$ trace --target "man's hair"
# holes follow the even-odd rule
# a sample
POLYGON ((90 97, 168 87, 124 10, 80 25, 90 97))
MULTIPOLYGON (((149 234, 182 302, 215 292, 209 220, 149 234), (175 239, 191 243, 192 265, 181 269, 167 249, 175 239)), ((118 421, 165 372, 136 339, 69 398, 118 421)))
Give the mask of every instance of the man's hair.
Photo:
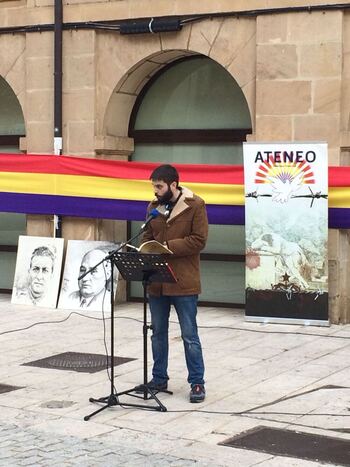
POLYGON ((52 262, 52 272, 54 268, 55 258, 55 256, 53 252, 46 246, 41 246, 36 248, 35 248, 32 253, 30 260, 30 268, 32 265, 32 261, 34 257, 41 256, 45 256, 50 258, 52 262))
POLYGON ((150 180, 155 181, 163 181, 167 183, 169 186, 172 182, 176 181, 176 185, 178 188, 179 179, 179 175, 175 167, 172 166, 168 164, 158 166, 150 175, 150 180))

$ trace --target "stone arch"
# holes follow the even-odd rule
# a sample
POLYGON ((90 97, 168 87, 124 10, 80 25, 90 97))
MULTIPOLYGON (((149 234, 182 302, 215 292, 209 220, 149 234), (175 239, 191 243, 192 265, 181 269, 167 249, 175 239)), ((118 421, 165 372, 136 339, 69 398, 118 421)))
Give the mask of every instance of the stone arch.
POLYGON ((4 79, 11 89, 18 100, 22 114, 25 120, 25 61, 25 34, 11 35, 4 35, 0 35, 0 76, 4 79))
POLYGON ((25 125, 23 112, 21 104, 18 98, 13 90, 7 81, 0 75, 0 135, 25 135, 25 125))
POLYGON ((129 119, 136 100, 140 92, 148 82, 156 73, 169 64, 183 57, 194 55, 194 53, 176 50, 165 52, 160 52, 144 59, 133 67, 119 82, 116 86, 110 98, 107 108, 103 125, 106 131, 107 135, 122 136, 127 136, 128 132, 129 119), (124 109, 126 118, 121 121, 115 120, 115 109, 124 109))
MULTIPOLYGON (((135 63, 130 69, 120 75, 121 68, 126 64, 111 65, 111 73, 114 65, 114 76, 119 76, 118 83, 111 88, 111 81, 109 77, 109 94, 107 95, 107 82, 103 83, 102 104, 97 113, 96 137, 96 151, 106 152, 110 148, 120 146, 120 154, 127 154, 133 151, 132 142, 127 139, 130 115, 138 95, 147 83, 159 70, 180 58, 200 54, 212 59, 225 68, 237 82, 246 98, 254 131, 255 123, 256 33, 255 19, 225 18, 227 19, 216 19, 195 23, 190 27, 186 27, 179 33, 158 35, 154 37, 147 38, 144 44, 144 51, 150 53, 146 56, 134 53, 135 63), (120 118, 115 117, 119 114, 120 118)), ((135 43, 130 44, 125 42, 125 38, 114 39, 114 46, 121 47, 124 40, 124 47, 135 45, 135 43)))

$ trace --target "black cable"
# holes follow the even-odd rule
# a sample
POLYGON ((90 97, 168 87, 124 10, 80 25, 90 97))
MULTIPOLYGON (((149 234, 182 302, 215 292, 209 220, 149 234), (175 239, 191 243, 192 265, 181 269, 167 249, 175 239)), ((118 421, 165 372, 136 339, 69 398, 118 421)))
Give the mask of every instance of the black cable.
MULTIPOLYGON (((258 333, 269 334, 294 335, 309 336, 349 340, 350 337, 342 336, 328 335, 312 333, 308 333, 287 331, 272 331, 252 329, 236 327, 224 326, 214 326, 198 325, 198 328, 205 329, 227 329, 237 331, 241 331, 258 333)), ((55 321, 37 322, 32 324, 27 327, 14 329, 8 331, 0 332, 0 335, 26 330, 31 328, 37 325, 44 324, 55 324, 63 322, 69 319, 73 315, 78 315, 83 317, 100 321, 104 319, 104 318, 100 318, 94 317, 77 312, 71 312, 68 317, 64 319, 59 321, 55 321)), ((123 316, 118 316, 114 319, 123 319, 135 321, 140 323, 144 322, 135 318, 123 316)), ((168 321, 172 324, 178 324, 178 322, 174 321, 168 321)), ((107 320, 111 318, 105 318, 107 320)))
MULTIPOLYGON (((343 414, 321 413, 316 414, 312 413, 302 413, 280 412, 275 411, 273 412, 252 412, 248 410, 247 411, 237 412, 213 411, 202 409, 185 409, 183 410, 167 410, 168 413, 189 413, 193 412, 197 413, 216 414, 222 415, 243 416, 249 416, 250 414, 259 415, 290 415, 303 417, 306 416, 320 416, 341 417, 350 417, 350 414, 343 414)), ((251 418, 256 418, 255 416, 251 418)), ((285 422, 288 423, 290 422, 285 422)))
MULTIPOLYGON (((104 306, 104 302, 106 294, 106 288, 105 286, 104 297, 103 295, 102 306, 102 312, 103 332, 103 339, 105 351, 106 359, 106 370, 109 381, 111 382, 111 377, 109 369, 108 358, 109 356, 107 344, 106 322, 105 315, 104 306)), ((107 276, 105 271, 106 282, 107 280, 107 276)))
POLYGON ((209 326, 201 325, 203 326, 198 326, 198 328, 209 329, 228 329, 235 330, 252 332, 259 333, 271 334, 294 335, 313 336, 318 337, 322 337, 342 339, 350 339, 350 337, 342 336, 326 335, 322 334, 310 333, 283 331, 271 331, 251 329, 235 327, 221 326, 209 326))
POLYGON ((61 320, 55 321, 42 321, 36 322, 28 326, 23 328, 19 328, 11 330, 0 332, 0 335, 3 335, 20 331, 24 331, 41 324, 56 324, 61 323, 66 321, 73 315, 78 315, 87 318, 101 321, 102 319, 103 318, 99 318, 82 314, 83 313, 75 312, 75 311, 70 313, 67 317, 61 320))
POLYGON ((251 414, 260 415, 285 415, 306 416, 329 416, 346 417, 350 417, 350 414, 341 414, 321 413, 309 413, 305 414, 305 413, 285 412, 280 412, 276 411, 266 412, 252 411, 248 410, 242 413, 247 415, 251 414))
MULTIPOLYGON (((311 428, 320 430, 325 431, 334 431, 339 432, 339 430, 335 428, 329 428, 321 426, 303 424, 291 421, 287 422, 284 421, 283 423, 287 423, 288 425, 306 428, 311 428)), ((281 420, 276 419, 266 418, 249 417, 248 415, 242 415, 248 418, 268 421, 270 422, 274 422, 281 423, 281 420)), ((330 416, 334 417, 338 417, 342 415, 332 414, 330 416)), ((303 416, 311 415, 310 416, 313 414, 305 414, 303 416)), ((346 428, 344 428, 344 430, 349 430, 346 428)))
MULTIPOLYGON (((278 415, 311 416, 349 417, 350 417, 350 414, 341 414, 321 413, 315 414, 311 413, 307 414, 286 412, 261 412, 249 410, 238 412, 208 411, 207 410, 186 409, 184 410, 167 410, 168 413, 200 413, 237 416, 249 416, 250 414, 259 415, 278 415)), ((102 308, 102 318, 99 318, 87 315, 74 311, 70 313, 67 317, 61 320, 51 321, 40 321, 23 328, 19 328, 2 332, 0 334, 1 335, 27 330, 35 326, 42 324, 58 324, 66 321, 73 315, 77 315, 86 318, 101 321, 103 321, 104 331, 104 342, 107 360, 107 372, 109 380, 111 381, 108 365, 108 351, 106 339, 106 328, 105 323, 108 318, 105 317, 104 311, 102 308)), ((296 334, 312 336, 327 337, 334 337, 348 339, 347 337, 323 335, 304 333, 292 333, 273 331, 262 331, 239 328, 220 326, 198 326, 199 328, 220 329, 227 329, 266 333, 291 334, 296 334)), ((130 317, 120 316, 116 318, 131 320, 142 323, 143 321, 130 317)), ((306 427, 315 428, 320 428, 316 427, 288 422, 290 424, 306 427)), ((119 406, 125 409, 129 409, 120 403, 119 406)), ((145 407, 140 410, 152 410, 145 407)), ((171 321, 169 322, 173 324, 178 324, 177 322, 171 321)), ((114 391, 117 392, 113 383, 114 391)))
MULTIPOLYGON (((118 403, 119 401, 117 396, 116 396, 117 392, 116 388, 114 384, 114 380, 113 382, 112 381, 111 371, 109 367, 108 360, 109 356, 107 342, 106 324, 106 320, 104 308, 104 303, 106 295, 107 289, 107 280, 108 282, 107 274, 105 268, 102 269, 104 269, 106 285, 105 288, 102 303, 102 310, 103 332, 103 338, 105 350, 106 358, 106 370, 108 378, 110 382, 111 383, 113 383, 113 389, 114 390, 117 401, 118 403)), ((112 261, 110 263, 112 269, 114 267, 112 261)), ((111 365, 114 365, 114 361, 112 361, 112 356, 111 358, 111 365)), ((111 277, 113 277, 113 273, 112 275, 113 270, 111 270, 111 277)))
MULTIPOLYGON (((196 327, 203 329, 225 329, 251 332, 268 334, 297 335, 309 336, 322 337, 342 339, 350 339, 350 337, 342 336, 327 335, 312 333, 295 332, 289 331, 276 331, 258 330, 254 329, 244 328, 225 326, 213 326, 199 325, 196 327)), ((135 318, 123 316, 119 316, 115 319, 127 319, 142 323, 143 321, 139 320, 135 318)), ((174 324, 178 324, 178 322, 169 320, 169 323, 174 324)))
MULTIPOLYGON (((321 413, 301 413, 279 412, 276 411, 272 412, 255 412, 247 410, 247 411, 236 412, 226 411, 220 411, 200 409, 185 409, 181 410, 167 410, 166 413, 198 413, 220 415, 240 416, 249 418, 266 420, 271 421, 275 421, 281 423, 281 420, 254 416, 250 417, 251 414, 256 415, 290 415, 303 417, 308 416, 317 416, 340 417, 350 417, 350 414, 343 414, 321 413)), ((325 428, 316 426, 312 426, 303 424, 299 424, 295 422, 283 422, 291 425, 295 425, 305 427, 313 428, 317 428, 325 430, 332 430, 332 428, 325 428)), ((139 410, 152 410, 152 408, 143 407, 142 409, 140 406, 139 410)), ((125 409, 129 409, 129 407, 124 407, 123 405, 119 405, 125 409)))
MULTIPOLYGON (((265 15, 271 15, 291 13, 321 11, 348 10, 350 7, 349 3, 326 4, 322 4, 305 6, 295 6, 246 10, 242 10, 222 12, 218 11, 205 13, 185 15, 176 15, 156 16, 152 18, 155 20, 178 20, 183 27, 191 23, 207 19, 222 18, 258 17, 265 15)), ((63 23, 63 30, 95 29, 119 32, 122 24, 129 23, 138 23, 147 20, 153 19, 149 17, 138 17, 134 18, 129 18, 98 21, 87 21, 63 23)), ((0 34, 28 33, 35 32, 54 31, 54 24, 38 24, 1 27, 0 34)))

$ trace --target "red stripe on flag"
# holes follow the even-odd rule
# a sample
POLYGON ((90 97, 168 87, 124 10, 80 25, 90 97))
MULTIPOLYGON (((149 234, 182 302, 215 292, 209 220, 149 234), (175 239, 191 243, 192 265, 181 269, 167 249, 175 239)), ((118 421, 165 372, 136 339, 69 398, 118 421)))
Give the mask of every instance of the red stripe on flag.
MULTIPOLYGON (((148 180, 153 170, 160 165, 159 163, 116 161, 112 161, 97 159, 90 159, 77 157, 44 155, 24 155, 0 154, 0 172, 41 173, 88 176, 96 176, 123 179, 144 180, 148 180)), ((236 184, 241 185, 244 183, 243 166, 217 165, 191 164, 173 164, 179 171, 181 182, 213 183, 222 184, 236 184)))
MULTIPOLYGON (((39 173, 51 173, 71 175, 104 177, 125 179, 148 180, 151 173, 159 163, 114 161, 65 156, 43 155, 0 154, 0 172, 39 173)), ((174 164, 180 174, 180 182, 244 185, 243 166, 217 165, 191 164, 174 164)), ((329 187, 350 187, 350 167, 329 167, 329 187)), ((261 164, 258 169, 263 170, 261 164)), ((266 166, 270 166, 269 161, 266 166)))

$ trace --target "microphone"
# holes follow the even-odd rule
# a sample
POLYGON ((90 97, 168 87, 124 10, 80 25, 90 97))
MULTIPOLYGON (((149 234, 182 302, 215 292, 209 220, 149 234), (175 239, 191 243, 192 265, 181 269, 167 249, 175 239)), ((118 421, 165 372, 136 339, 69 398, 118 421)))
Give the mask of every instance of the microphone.
POLYGON ((142 225, 140 230, 142 231, 147 227, 149 223, 159 215, 159 211, 156 209, 152 209, 149 214, 149 215, 146 220, 142 225))
POLYGON ((167 218, 170 216, 170 206, 171 205, 167 204, 166 203, 165 208, 164 216, 167 218))

